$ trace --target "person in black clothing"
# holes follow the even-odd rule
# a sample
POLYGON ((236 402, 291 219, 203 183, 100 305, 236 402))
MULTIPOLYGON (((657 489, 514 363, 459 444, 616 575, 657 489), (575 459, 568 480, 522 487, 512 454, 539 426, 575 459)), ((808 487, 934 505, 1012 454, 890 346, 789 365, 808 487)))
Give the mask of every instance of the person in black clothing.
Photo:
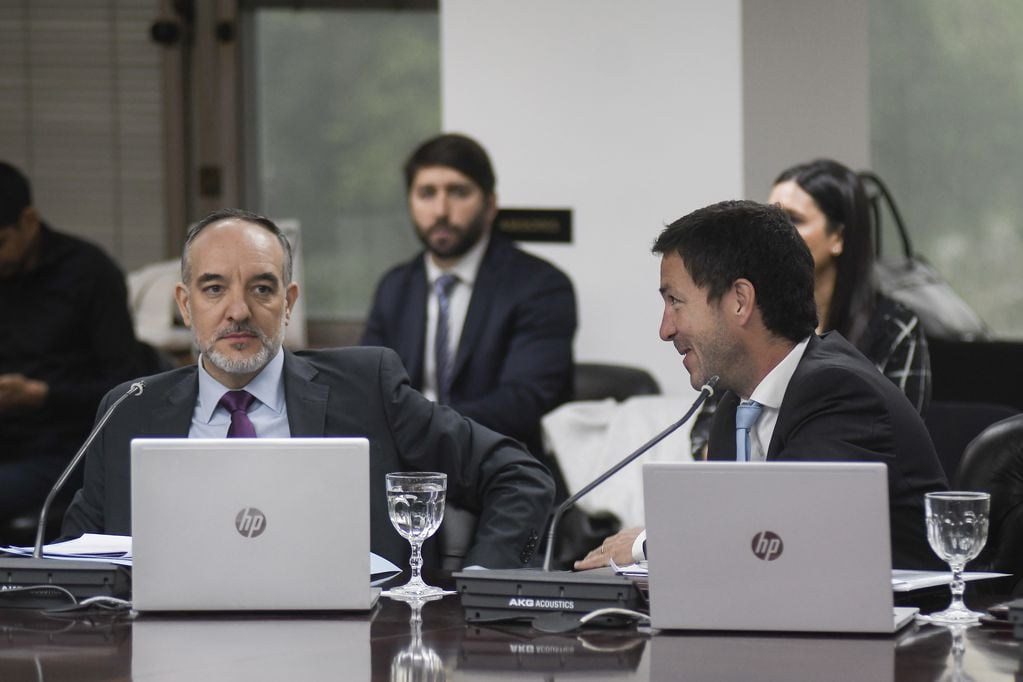
MULTIPOLYGON (((137 350, 123 274, 114 262, 93 244, 54 230, 42 221, 33 203, 28 179, 14 167, 0 161, 0 307, 4 322, 0 327, 0 521, 39 509, 48 491, 91 429, 100 398, 113 386, 133 376, 137 350)), ((68 497, 79 486, 66 485, 68 497)))

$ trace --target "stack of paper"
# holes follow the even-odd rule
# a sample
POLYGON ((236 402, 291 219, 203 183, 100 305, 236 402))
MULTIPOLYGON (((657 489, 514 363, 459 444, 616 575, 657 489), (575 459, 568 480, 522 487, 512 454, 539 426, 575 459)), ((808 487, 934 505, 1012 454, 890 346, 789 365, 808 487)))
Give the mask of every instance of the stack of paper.
MULTIPOLYGON (((132 563, 132 540, 131 536, 91 534, 85 534, 77 539, 45 545, 43 549, 44 558, 84 560, 113 563, 130 567, 132 563)), ((35 547, 6 546, 0 551, 17 555, 32 556, 35 547)))

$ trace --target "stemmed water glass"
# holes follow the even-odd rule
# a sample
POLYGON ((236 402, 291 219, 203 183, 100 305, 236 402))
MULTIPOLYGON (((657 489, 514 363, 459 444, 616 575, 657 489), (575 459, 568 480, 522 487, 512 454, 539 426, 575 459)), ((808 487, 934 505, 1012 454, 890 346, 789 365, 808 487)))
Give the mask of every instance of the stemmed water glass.
POLYGON ((978 556, 987 540, 990 497, 989 493, 957 491, 926 493, 925 498, 925 510, 928 541, 933 551, 943 560, 949 564, 952 572, 951 593, 951 603, 945 610, 920 617, 923 621, 940 624, 963 624, 976 623, 983 614, 969 610, 963 602, 964 583, 963 574, 966 563, 978 556))
POLYGON ((421 547, 423 542, 434 534, 441 525, 444 512, 446 488, 446 474, 429 472, 399 472, 386 474, 386 489, 389 517, 393 526, 401 536, 408 540, 412 549, 410 561, 411 577, 406 584, 384 592, 386 596, 402 598, 418 598, 446 593, 443 589, 428 585, 423 581, 420 574, 422 565, 421 547))

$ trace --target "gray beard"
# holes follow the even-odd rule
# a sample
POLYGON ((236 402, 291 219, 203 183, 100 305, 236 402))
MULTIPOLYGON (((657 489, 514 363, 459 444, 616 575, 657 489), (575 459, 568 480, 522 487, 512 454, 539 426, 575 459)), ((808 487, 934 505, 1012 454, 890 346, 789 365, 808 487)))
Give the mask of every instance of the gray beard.
POLYGON ((279 328, 272 339, 260 330, 250 325, 237 325, 234 330, 250 331, 257 335, 261 345, 260 349, 253 355, 247 358, 238 360, 230 358, 214 348, 215 340, 205 347, 201 345, 194 329, 192 331, 194 344, 200 351, 203 357, 218 369, 229 374, 248 374, 258 372, 264 367, 275 357, 282 345, 286 330, 286 318, 282 318, 279 328))

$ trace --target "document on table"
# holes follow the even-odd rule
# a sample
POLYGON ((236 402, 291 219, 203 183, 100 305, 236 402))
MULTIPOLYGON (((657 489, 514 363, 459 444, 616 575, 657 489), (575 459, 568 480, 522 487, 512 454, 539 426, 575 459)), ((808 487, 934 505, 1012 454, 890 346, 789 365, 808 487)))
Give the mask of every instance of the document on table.
MULTIPOLYGON (((132 545, 130 536, 94 534, 87 533, 78 538, 63 542, 44 545, 43 554, 44 558, 105 562, 128 566, 132 565, 132 545)), ((29 556, 33 555, 34 547, 6 546, 1 551, 11 554, 29 556)))
MULTIPOLYGON (((952 574, 946 571, 923 571, 895 569, 892 572, 892 589, 896 592, 907 592, 928 587, 951 584, 952 574)), ((1010 574, 993 572, 963 572, 964 581, 973 581, 1007 576, 1010 574)))
MULTIPOLYGON (((80 560, 112 563, 130 567, 132 563, 132 536, 96 534, 87 533, 78 538, 63 542, 44 545, 43 554, 45 558, 72 560, 80 560)), ((370 561, 371 584, 376 585, 400 574, 402 570, 386 559, 371 552, 370 561)), ((33 555, 34 547, 7 546, 0 549, 0 551, 15 555, 28 556, 33 555)))
POLYGON ((377 586, 383 583, 401 573, 401 569, 385 558, 370 552, 370 562, 371 586, 377 586))
MULTIPOLYGON (((923 571, 895 569, 892 572, 892 591, 897 592, 906 592, 935 586, 951 584, 951 572, 943 571, 923 571)), ((616 574, 628 577, 648 577, 648 562, 643 562, 620 566, 612 561, 611 565, 616 574)), ((1006 576, 1010 574, 993 572, 965 572, 963 576, 964 580, 969 581, 988 579, 1006 576)))
POLYGON ((616 575, 621 575, 627 577, 638 577, 643 578, 648 577, 648 562, 644 561, 625 565, 618 565, 611 558, 610 565, 616 575))

